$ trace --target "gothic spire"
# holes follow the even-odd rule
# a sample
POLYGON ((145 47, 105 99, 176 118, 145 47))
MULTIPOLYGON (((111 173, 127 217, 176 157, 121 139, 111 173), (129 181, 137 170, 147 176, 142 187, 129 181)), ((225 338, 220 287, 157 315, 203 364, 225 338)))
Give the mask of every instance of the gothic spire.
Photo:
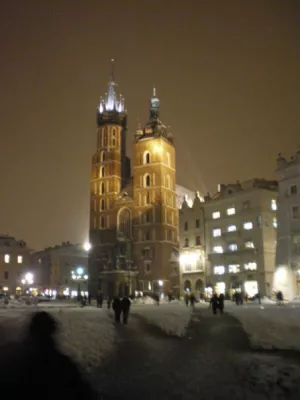
POLYGON ((158 97, 156 95, 156 89, 157 88, 153 87, 153 92, 152 96, 150 100, 150 119, 158 119, 159 117, 159 113, 160 101, 158 97))

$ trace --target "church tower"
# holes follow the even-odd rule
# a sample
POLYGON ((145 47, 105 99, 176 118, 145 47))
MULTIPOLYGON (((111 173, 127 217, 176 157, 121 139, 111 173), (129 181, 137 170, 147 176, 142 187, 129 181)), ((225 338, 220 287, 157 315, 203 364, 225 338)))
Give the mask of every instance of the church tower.
POLYGON ((90 240, 92 247, 91 255, 89 260, 90 290, 94 293, 100 289, 99 276, 99 272, 103 266, 107 268, 115 263, 113 255, 113 249, 115 245, 117 218, 114 208, 114 204, 121 190, 126 184, 130 176, 130 162, 126 154, 126 142, 127 114, 124 105, 124 99, 121 95, 117 96, 116 85, 114 77, 114 59, 111 62, 111 76, 108 85, 108 91, 103 98, 101 96, 99 106, 97 110, 96 150, 92 158, 91 188, 90 203, 90 240))
POLYGON ((176 169, 175 150, 172 135, 160 119, 160 101, 156 95, 156 91, 154 88, 150 104, 150 117, 143 130, 139 127, 136 133, 133 148, 133 180, 134 220, 133 224, 134 249, 133 260, 138 269, 139 289, 145 293, 179 293, 178 232, 178 210, 176 206, 176 194, 175 190, 176 178, 176 169))

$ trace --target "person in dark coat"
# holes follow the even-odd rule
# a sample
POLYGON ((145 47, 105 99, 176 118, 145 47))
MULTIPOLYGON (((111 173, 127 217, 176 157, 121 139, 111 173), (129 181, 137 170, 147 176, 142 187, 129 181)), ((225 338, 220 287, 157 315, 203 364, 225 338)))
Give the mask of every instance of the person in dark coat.
POLYGON ((124 297, 121 302, 122 311, 123 315, 123 323, 126 324, 127 324, 128 320, 128 318, 130 310, 131 302, 129 298, 128 297, 124 297))
POLYGON ((12 343, 4 345, 0 352, 0 385, 2 393, 8 394, 11 399, 19 399, 24 397, 24 393, 30 394, 30 398, 34 400, 41 399, 41 393, 43 398, 48 399, 64 400, 69 398, 76 399, 96 399, 96 394, 90 386, 83 378, 76 365, 69 357, 63 354, 57 349, 54 336, 58 328, 55 319, 45 311, 35 313, 30 322, 28 331, 23 341, 18 343, 12 343))
POLYGON ((224 310, 224 302, 225 298, 224 294, 221 293, 219 296, 218 300, 219 304, 220 313, 223 314, 224 310))
POLYGON ((88 296, 88 303, 90 307, 91 304, 92 296, 90 293, 88 296))
POLYGON ((99 292, 97 296, 97 308, 102 308, 103 302, 103 296, 101 292, 99 292))
POLYGON ((210 301, 210 304, 212 308, 213 314, 217 315, 217 310, 219 306, 219 299, 216 293, 214 293, 210 301))
POLYGON ((186 294, 185 297, 185 303, 187 307, 189 306, 190 298, 189 294, 186 294))
POLYGON ((194 311, 195 308, 196 298, 194 294, 191 294, 189 299, 191 307, 194 311))
POLYGON ((116 296, 113 300, 112 307, 115 314, 115 322, 120 322, 120 318, 122 310, 122 305, 121 300, 120 298, 116 296))

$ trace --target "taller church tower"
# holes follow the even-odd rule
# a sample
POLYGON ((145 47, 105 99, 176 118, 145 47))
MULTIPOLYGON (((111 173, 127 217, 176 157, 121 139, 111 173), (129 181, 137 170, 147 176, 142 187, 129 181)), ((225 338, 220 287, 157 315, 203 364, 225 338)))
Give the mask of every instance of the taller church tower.
POLYGON ((130 178, 130 161, 126 155, 126 143, 127 115, 124 104, 124 99, 121 95, 117 96, 116 85, 114 77, 114 60, 112 60, 111 69, 111 76, 108 85, 108 91, 103 98, 100 98, 100 104, 97 110, 97 117, 96 150, 92 158, 91 188, 90 203, 90 239, 92 247, 91 255, 89 260, 90 290, 94 293, 101 288, 101 282, 99 282, 99 273, 101 269, 106 268, 112 269, 116 263, 116 257, 114 257, 116 245, 116 236, 117 216, 115 210, 115 202, 120 192, 130 178))
POLYGON ((154 89, 150 104, 150 112, 149 119, 142 131, 139 127, 136 133, 133 149, 133 179, 134 185, 133 189, 134 211, 134 254, 133 258, 139 272, 138 277, 140 290, 144 292, 160 293, 179 292, 178 235, 178 210, 176 206, 176 194, 175 190, 176 178, 176 169, 175 150, 172 135, 160 119, 160 101, 156 95, 156 90, 154 89))

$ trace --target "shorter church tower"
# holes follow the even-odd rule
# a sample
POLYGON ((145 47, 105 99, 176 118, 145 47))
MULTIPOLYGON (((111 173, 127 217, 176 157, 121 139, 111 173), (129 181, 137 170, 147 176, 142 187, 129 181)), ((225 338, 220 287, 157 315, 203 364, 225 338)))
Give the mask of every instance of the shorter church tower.
POLYGON ((160 109, 160 102, 154 89, 150 104, 150 117, 143 130, 139 128, 136 133, 133 149, 133 179, 134 185, 133 189, 134 209, 134 251, 133 260, 138 269, 139 289, 145 293, 179 293, 178 238, 178 210, 176 206, 176 194, 175 190, 176 178, 176 156, 172 135, 161 121, 159 117, 160 109))

